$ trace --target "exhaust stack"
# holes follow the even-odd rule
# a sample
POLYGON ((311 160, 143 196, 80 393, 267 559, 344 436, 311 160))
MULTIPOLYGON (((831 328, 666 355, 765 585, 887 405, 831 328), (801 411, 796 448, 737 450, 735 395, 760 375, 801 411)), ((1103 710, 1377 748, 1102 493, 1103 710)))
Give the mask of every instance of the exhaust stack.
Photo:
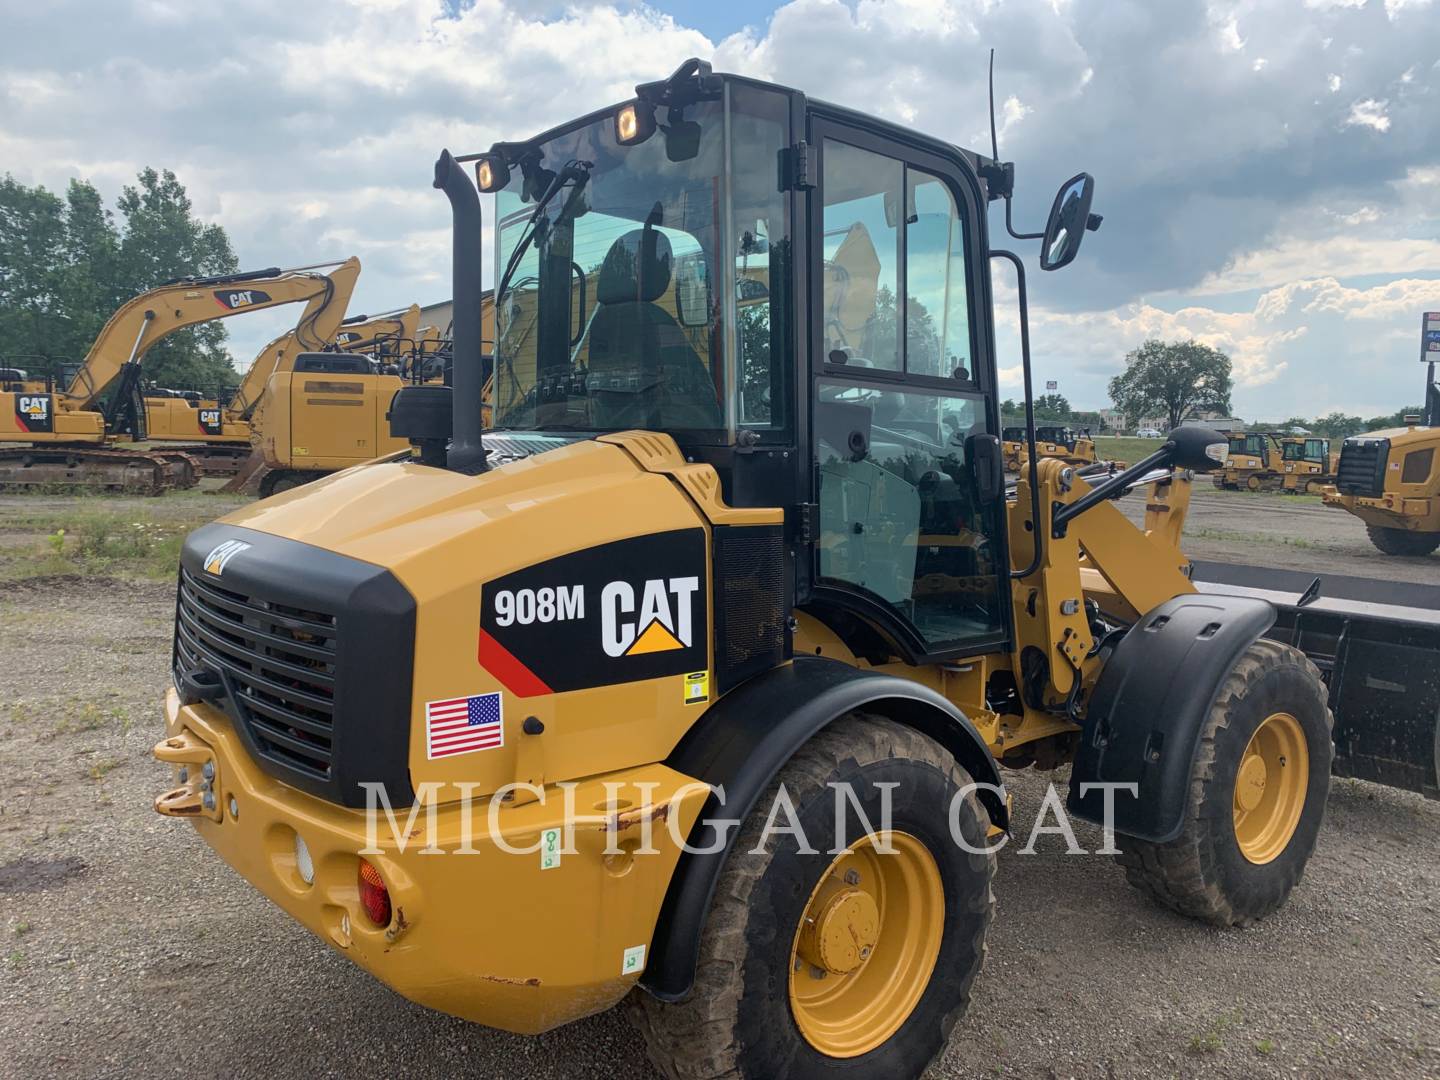
POLYGON ((482 218, 477 189, 450 152, 443 149, 435 166, 434 187, 444 191, 451 204, 453 221, 452 255, 453 341, 452 437, 446 465, 453 471, 476 475, 487 470, 487 453, 482 442, 483 370, 481 316, 483 292, 482 283, 482 218))

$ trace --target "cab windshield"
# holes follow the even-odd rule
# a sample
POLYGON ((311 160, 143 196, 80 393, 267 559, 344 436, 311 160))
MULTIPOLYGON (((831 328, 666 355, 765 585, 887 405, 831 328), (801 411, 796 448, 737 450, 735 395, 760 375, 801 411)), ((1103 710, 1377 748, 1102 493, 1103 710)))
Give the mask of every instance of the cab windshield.
POLYGON ((566 165, 577 164, 586 176, 550 198, 498 304, 492 426, 503 429, 589 432, 636 428, 687 433, 689 441, 727 443, 741 427, 771 438, 786 426, 789 225, 787 197, 778 189, 778 153, 788 142, 788 99, 780 93, 726 80, 722 91, 677 110, 657 108, 655 133, 635 146, 618 143, 614 114, 605 114, 516 152, 508 183, 496 195, 496 267, 507 268, 527 231, 538 198, 566 165))

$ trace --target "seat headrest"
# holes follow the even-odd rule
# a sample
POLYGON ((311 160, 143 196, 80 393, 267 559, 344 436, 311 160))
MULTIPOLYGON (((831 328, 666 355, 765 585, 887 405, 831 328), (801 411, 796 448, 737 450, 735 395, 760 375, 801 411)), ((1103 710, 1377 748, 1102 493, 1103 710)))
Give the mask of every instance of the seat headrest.
POLYGON ((631 230, 613 241, 603 261, 597 284, 597 300, 601 305, 632 301, 653 302, 663 295, 670 283, 672 263, 672 248, 667 236, 653 228, 631 230))

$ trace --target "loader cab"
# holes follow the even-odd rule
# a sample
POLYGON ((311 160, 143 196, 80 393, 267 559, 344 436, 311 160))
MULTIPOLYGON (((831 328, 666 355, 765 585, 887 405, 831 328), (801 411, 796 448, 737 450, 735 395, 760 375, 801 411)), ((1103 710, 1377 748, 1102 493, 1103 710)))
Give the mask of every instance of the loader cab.
POLYGON ((768 83, 692 70, 690 77, 637 87, 639 97, 524 142, 498 144, 476 161, 477 186, 494 197, 496 314, 492 428, 498 433, 544 432, 552 442, 633 428, 668 433, 689 460, 714 465, 731 506, 786 508, 786 579, 798 607, 824 610, 828 625, 853 626, 859 651, 902 655, 914 662, 1003 649, 1009 636, 1008 562, 1000 474, 984 187, 976 154, 768 83))

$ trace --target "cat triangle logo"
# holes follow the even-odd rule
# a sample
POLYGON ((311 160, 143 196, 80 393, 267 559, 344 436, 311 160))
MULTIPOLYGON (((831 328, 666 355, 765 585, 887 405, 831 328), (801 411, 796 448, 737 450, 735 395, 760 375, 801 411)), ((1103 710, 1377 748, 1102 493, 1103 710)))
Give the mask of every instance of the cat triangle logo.
POLYGON ((208 573, 218 576, 222 574, 227 563, 236 555, 249 549, 251 545, 242 541, 231 539, 219 544, 207 555, 203 565, 208 573))
POLYGON ((638 636, 624 655, 629 656, 679 649, 685 647, 658 619, 650 622, 646 629, 638 636))

